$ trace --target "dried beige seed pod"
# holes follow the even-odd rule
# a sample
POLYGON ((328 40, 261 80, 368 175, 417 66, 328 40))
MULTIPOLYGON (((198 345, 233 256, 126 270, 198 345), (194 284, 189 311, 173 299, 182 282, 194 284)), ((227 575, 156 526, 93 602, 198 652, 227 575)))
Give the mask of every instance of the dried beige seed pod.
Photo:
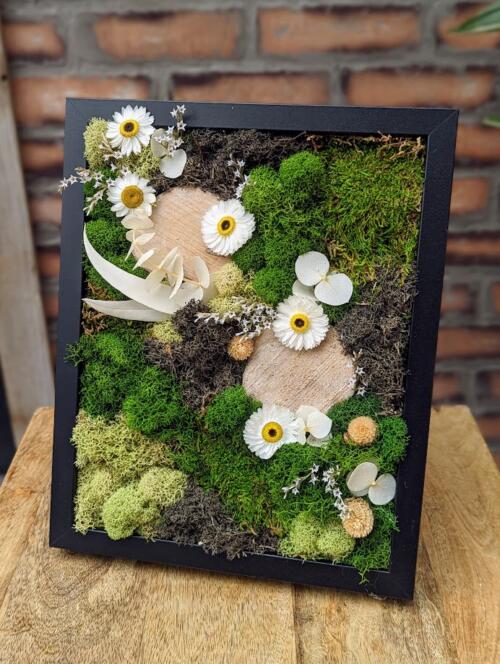
POLYGON ((235 336, 230 341, 228 345, 228 352, 229 356, 238 361, 243 361, 248 359, 252 355, 254 348, 254 342, 253 338, 242 336, 235 336))
POLYGON ((347 431, 344 435, 345 442, 360 446, 367 446, 372 444, 375 440, 378 432, 378 428, 376 423, 370 416, 360 416, 355 418, 349 423, 347 431))
POLYGON ((342 522, 344 528, 349 535, 355 538, 363 538, 370 534, 373 528, 374 520, 373 513, 367 501, 361 498, 350 498, 345 501, 347 508, 347 515, 342 522))

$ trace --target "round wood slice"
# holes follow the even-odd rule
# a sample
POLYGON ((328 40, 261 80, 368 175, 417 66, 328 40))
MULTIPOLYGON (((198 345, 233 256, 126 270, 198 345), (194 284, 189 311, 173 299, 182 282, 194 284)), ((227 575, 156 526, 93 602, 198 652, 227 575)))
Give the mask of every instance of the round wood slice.
POLYGON ((271 330, 267 330, 256 339, 255 349, 245 369, 243 377, 243 385, 248 393, 264 403, 274 403, 295 410, 302 405, 313 406, 324 412, 334 404, 348 398, 354 394, 355 370, 351 357, 346 354, 336 331, 331 328, 324 341, 315 349, 298 352, 285 347, 273 334, 271 330))
POLYGON ((158 196, 156 205, 153 209, 152 218, 154 228, 145 230, 144 233, 155 232, 155 236, 147 243, 134 249, 134 256, 138 258, 147 251, 153 248, 157 250, 153 264, 148 261, 142 266, 148 269, 152 269, 154 263, 158 262, 157 257, 164 257, 169 250, 178 246, 185 260, 185 265, 189 275, 190 257, 200 256, 206 263, 211 274, 223 267, 230 259, 211 253, 204 244, 201 233, 201 221, 206 211, 219 200, 214 194, 195 188, 177 187, 158 196))

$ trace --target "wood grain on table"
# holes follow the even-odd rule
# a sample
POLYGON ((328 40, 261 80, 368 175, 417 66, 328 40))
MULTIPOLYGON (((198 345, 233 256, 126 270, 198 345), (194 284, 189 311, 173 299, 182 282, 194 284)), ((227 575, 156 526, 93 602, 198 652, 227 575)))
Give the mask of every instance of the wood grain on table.
POLYGON ((140 563, 73 554, 47 547, 52 426, 52 409, 42 409, 36 412, 0 491, 0 662, 10 663, 168 663, 280 664, 285 663, 416 663, 425 662, 492 663, 500 661, 499 637, 500 557, 500 485, 498 471, 467 407, 455 406, 433 411, 415 600, 410 604, 321 589, 298 588, 289 584, 258 581, 140 563))

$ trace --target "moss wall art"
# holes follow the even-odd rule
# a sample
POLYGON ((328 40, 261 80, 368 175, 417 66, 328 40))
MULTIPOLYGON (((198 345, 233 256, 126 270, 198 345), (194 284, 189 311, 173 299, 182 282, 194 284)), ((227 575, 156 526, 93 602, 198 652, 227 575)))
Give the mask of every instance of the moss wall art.
POLYGON ((79 412, 72 436, 78 474, 73 526, 81 534, 100 528, 114 541, 137 534, 151 541, 166 539, 232 558, 248 553, 265 553, 355 566, 363 580, 370 569, 388 569, 391 555, 391 534, 398 528, 394 505, 398 466, 410 441, 403 413, 406 356, 416 277, 416 262, 426 147, 417 139, 278 133, 250 130, 189 129, 189 107, 172 108, 172 126, 159 129, 145 106, 126 106, 107 118, 93 118, 84 132, 86 166, 62 182, 62 188, 81 182, 85 193, 84 290, 81 339, 67 350, 67 360, 80 367, 79 412))

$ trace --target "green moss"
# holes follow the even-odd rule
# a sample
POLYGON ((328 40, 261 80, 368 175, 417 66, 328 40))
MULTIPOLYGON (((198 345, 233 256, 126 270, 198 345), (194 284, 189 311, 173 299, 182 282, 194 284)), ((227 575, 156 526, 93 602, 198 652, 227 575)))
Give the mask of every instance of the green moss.
POLYGON ((377 397, 373 395, 368 395, 363 397, 357 396, 351 398, 340 402, 331 407, 327 413, 332 420, 332 433, 344 433, 347 429, 349 422, 356 417, 361 416, 369 416, 376 419, 380 410, 380 403, 377 397))
POLYGON ((154 338, 166 344, 177 343, 182 341, 182 337, 175 327, 174 323, 170 320, 163 321, 153 324, 149 330, 149 335, 154 338))
POLYGON ((116 479, 114 479, 112 473, 104 468, 92 466, 87 466, 78 473, 77 491, 75 497, 75 531, 85 534, 90 529, 102 527, 102 509, 104 504, 117 487, 116 479))
POLYGON ((205 415, 205 425, 208 432, 213 436, 221 437, 232 436, 236 430, 242 431, 246 421, 250 416, 254 412, 260 407, 260 403, 248 396, 243 386, 237 385, 226 389, 216 396, 212 403, 208 406, 205 415))
POLYGON ((136 328, 122 324, 115 326, 114 331, 108 331, 89 336, 83 335, 77 345, 69 350, 67 359, 75 364, 83 364, 83 369, 80 378, 80 406, 91 415, 112 418, 120 411, 124 399, 140 378, 144 367, 142 351, 142 334, 136 328))
POLYGON ((353 550, 355 546, 355 539, 348 534, 344 529, 341 524, 337 522, 330 525, 322 529, 316 543, 317 556, 324 558, 333 562, 338 562, 344 560, 353 550))
MULTIPOLYGON (((115 214, 111 209, 112 205, 105 195, 101 200, 97 202, 92 211, 86 214, 89 220, 96 219, 104 219, 108 222, 118 224, 118 220, 115 214)), ((89 199, 95 192, 95 188, 92 182, 88 182, 83 185, 83 189, 85 200, 89 199)), ((113 177, 112 173, 109 169, 103 168, 100 170, 105 177, 113 177)))
POLYGON ((276 306, 282 301, 292 294, 292 287, 296 277, 293 269, 286 269, 274 267, 265 267, 257 272, 253 280, 253 287, 258 297, 266 303, 272 306, 276 306))
POLYGON ((131 536, 140 526, 144 520, 144 508, 135 484, 131 484, 121 488, 114 492, 106 501, 102 510, 102 518, 104 527, 109 537, 114 540, 120 540, 131 536))
POLYGON ((360 573, 362 582, 366 582, 366 574, 369 570, 384 569, 388 569, 390 563, 391 551, 392 534, 398 530, 393 505, 386 506, 373 506, 372 508, 374 515, 374 528, 369 536, 358 541, 356 546, 352 553, 348 556, 345 562, 356 567, 360 573))
POLYGON ((313 205, 325 196, 327 187, 327 173, 323 159, 316 154, 305 152, 299 152, 282 161, 279 170, 279 175, 280 181, 287 196, 293 199, 295 206, 300 207, 304 207, 313 205))
MULTIPOLYGON (((294 268, 297 257, 302 254, 315 249, 317 245, 309 239, 298 235, 292 242, 289 233, 285 236, 277 233, 276 237, 272 237, 266 240, 264 254, 267 266, 286 270, 290 274, 292 268, 294 268)), ((293 272, 295 281, 295 273, 293 272)))
POLYGON ((172 467, 172 454, 162 442, 149 439, 128 427, 121 415, 111 422, 107 421, 101 417, 93 417, 84 411, 80 410, 72 434, 72 442, 76 448, 76 465, 80 470, 90 466, 92 470, 85 473, 83 478, 84 482, 90 481, 92 475, 103 470, 111 475, 112 483, 121 485, 137 479, 146 471, 154 467, 172 467))
POLYGON ((154 435, 165 441, 171 440, 175 436, 187 428, 193 428, 193 420, 192 413, 183 403, 180 387, 173 375, 168 372, 148 365, 142 372, 140 379, 123 403, 123 409, 128 425, 146 435, 154 435))
POLYGON ((254 236, 242 247, 231 256, 236 265, 246 274, 257 271, 261 268, 265 266, 265 259, 264 255, 265 245, 264 239, 258 234, 254 234, 254 236))
POLYGON ((84 131, 84 155, 90 169, 93 170, 98 170, 105 166, 105 162, 103 157, 103 153, 100 148, 106 133, 108 122, 101 118, 92 118, 84 131))
POLYGON ((187 486, 187 478, 185 474, 179 471, 164 467, 155 467, 146 472, 141 478, 137 486, 137 490, 141 500, 145 503, 152 503, 157 505, 162 508, 170 507, 181 499, 184 495, 185 490, 187 486))
POLYGON ((273 217, 279 214, 282 210, 285 193, 284 189, 277 172, 269 166, 259 166, 251 171, 248 182, 243 191, 242 200, 244 207, 255 215, 258 222, 264 218, 273 217))

